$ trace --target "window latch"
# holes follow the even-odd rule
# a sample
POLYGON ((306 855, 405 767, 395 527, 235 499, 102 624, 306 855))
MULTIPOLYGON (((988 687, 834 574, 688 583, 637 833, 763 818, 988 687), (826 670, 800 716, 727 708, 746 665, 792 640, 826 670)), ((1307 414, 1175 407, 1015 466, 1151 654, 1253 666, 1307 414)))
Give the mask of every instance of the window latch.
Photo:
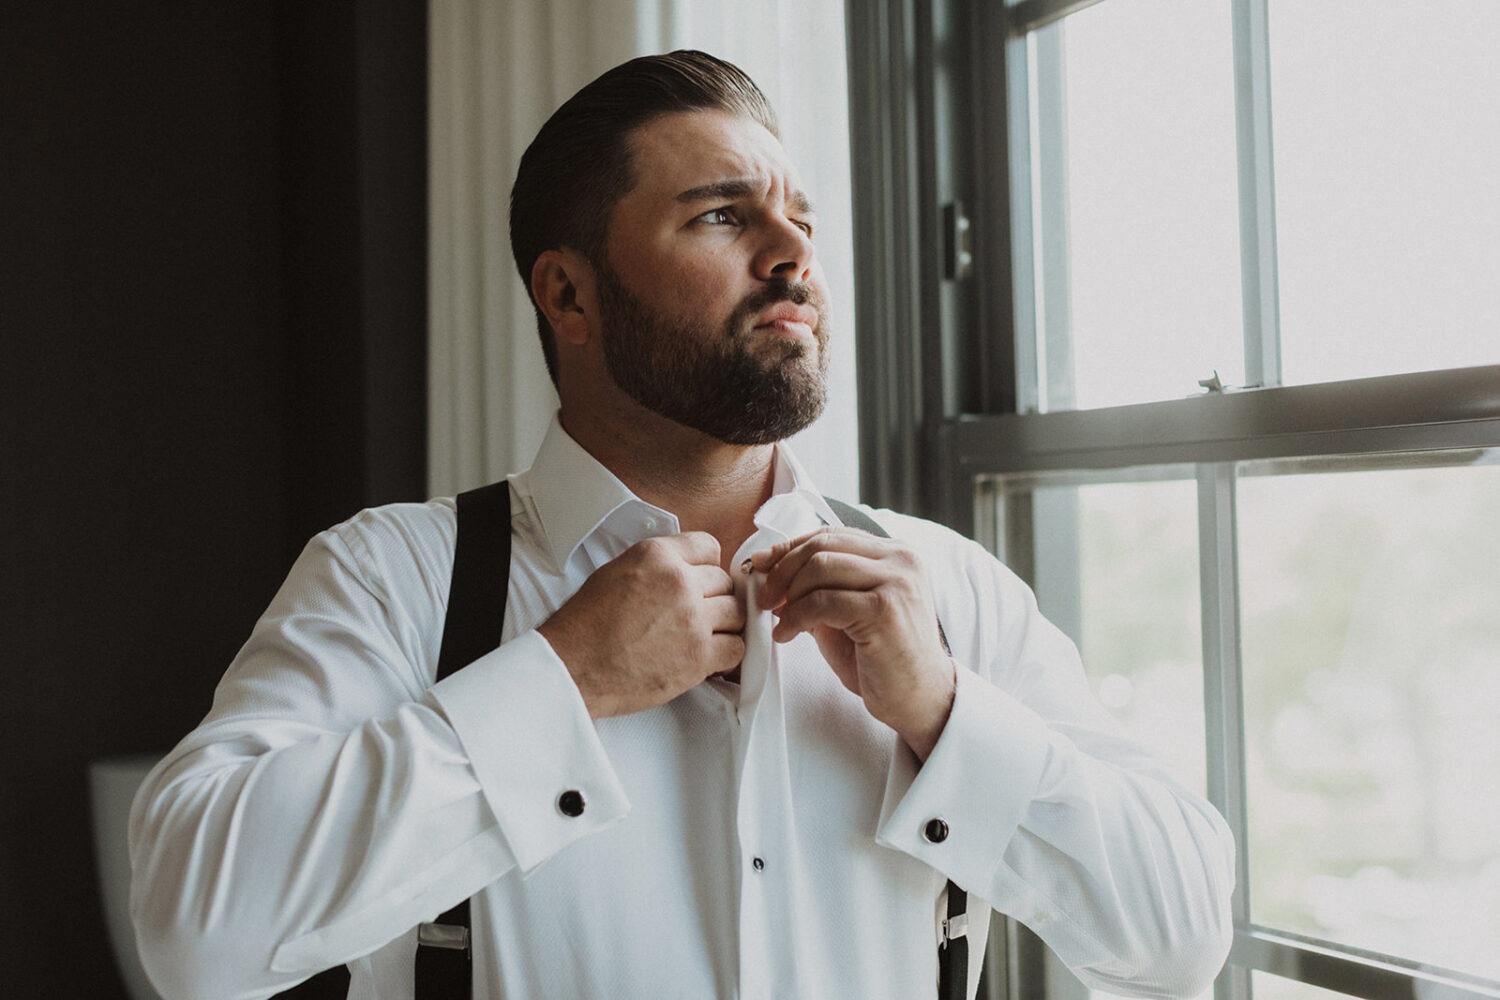
POLYGON ((1206 391, 1206 395, 1221 394, 1263 388, 1260 384, 1240 386, 1226 385, 1222 381, 1216 369, 1208 378, 1200 379, 1197 384, 1206 391))
POLYGON ((972 272, 973 260, 971 231, 972 227, 961 202, 955 201, 943 206, 943 226, 945 235, 944 258, 944 276, 947 280, 958 281, 966 280, 972 272))

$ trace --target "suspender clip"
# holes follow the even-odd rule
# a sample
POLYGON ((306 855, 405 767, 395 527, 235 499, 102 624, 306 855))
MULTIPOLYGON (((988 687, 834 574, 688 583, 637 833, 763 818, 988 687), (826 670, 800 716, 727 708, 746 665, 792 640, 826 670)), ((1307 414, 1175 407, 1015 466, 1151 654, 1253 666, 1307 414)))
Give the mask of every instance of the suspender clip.
POLYGON ((968 932, 968 917, 967 912, 943 919, 941 923, 941 946, 945 948, 950 941, 966 937, 968 932))
POLYGON ((470 946, 470 931, 468 927, 457 925, 434 923, 421 923, 418 929, 418 945, 449 950, 468 951, 470 946))

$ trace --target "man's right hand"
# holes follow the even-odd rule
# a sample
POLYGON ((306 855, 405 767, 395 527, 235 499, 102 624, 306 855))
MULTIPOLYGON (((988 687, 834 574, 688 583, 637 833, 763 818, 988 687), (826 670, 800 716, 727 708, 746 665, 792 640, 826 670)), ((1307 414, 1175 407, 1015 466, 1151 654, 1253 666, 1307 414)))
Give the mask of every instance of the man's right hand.
POLYGON ((711 676, 732 670, 743 660, 745 614, 734 596, 733 581, 720 565, 720 546, 713 536, 699 531, 643 540, 592 574, 580 589, 538 630, 568 668, 593 718, 627 714, 664 704, 711 676))

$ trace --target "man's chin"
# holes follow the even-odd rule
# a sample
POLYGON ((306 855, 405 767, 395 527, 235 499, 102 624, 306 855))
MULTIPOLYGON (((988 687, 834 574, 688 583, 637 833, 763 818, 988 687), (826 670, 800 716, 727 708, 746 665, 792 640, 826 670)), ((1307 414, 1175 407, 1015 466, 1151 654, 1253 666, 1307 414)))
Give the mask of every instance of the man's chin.
POLYGON ((817 338, 785 334, 774 331, 757 330, 747 341, 744 354, 764 362, 766 372, 781 365, 807 360, 816 365, 822 353, 821 346, 817 338))
POLYGON ((787 439, 814 423, 825 409, 826 394, 820 381, 816 386, 807 385, 792 397, 783 397, 761 414, 749 415, 735 437, 743 444, 769 444, 787 439))

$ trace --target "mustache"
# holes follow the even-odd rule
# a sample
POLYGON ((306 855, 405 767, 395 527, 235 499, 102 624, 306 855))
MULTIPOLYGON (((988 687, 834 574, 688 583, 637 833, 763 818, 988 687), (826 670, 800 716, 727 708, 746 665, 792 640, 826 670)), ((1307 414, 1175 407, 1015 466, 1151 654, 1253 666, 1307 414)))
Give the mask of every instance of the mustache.
POLYGON ((795 282, 784 279, 776 278, 768 281, 763 288, 746 297, 739 308, 748 313, 754 313, 781 302, 790 302, 797 305, 810 305, 822 315, 823 304, 813 285, 807 282, 795 282))

